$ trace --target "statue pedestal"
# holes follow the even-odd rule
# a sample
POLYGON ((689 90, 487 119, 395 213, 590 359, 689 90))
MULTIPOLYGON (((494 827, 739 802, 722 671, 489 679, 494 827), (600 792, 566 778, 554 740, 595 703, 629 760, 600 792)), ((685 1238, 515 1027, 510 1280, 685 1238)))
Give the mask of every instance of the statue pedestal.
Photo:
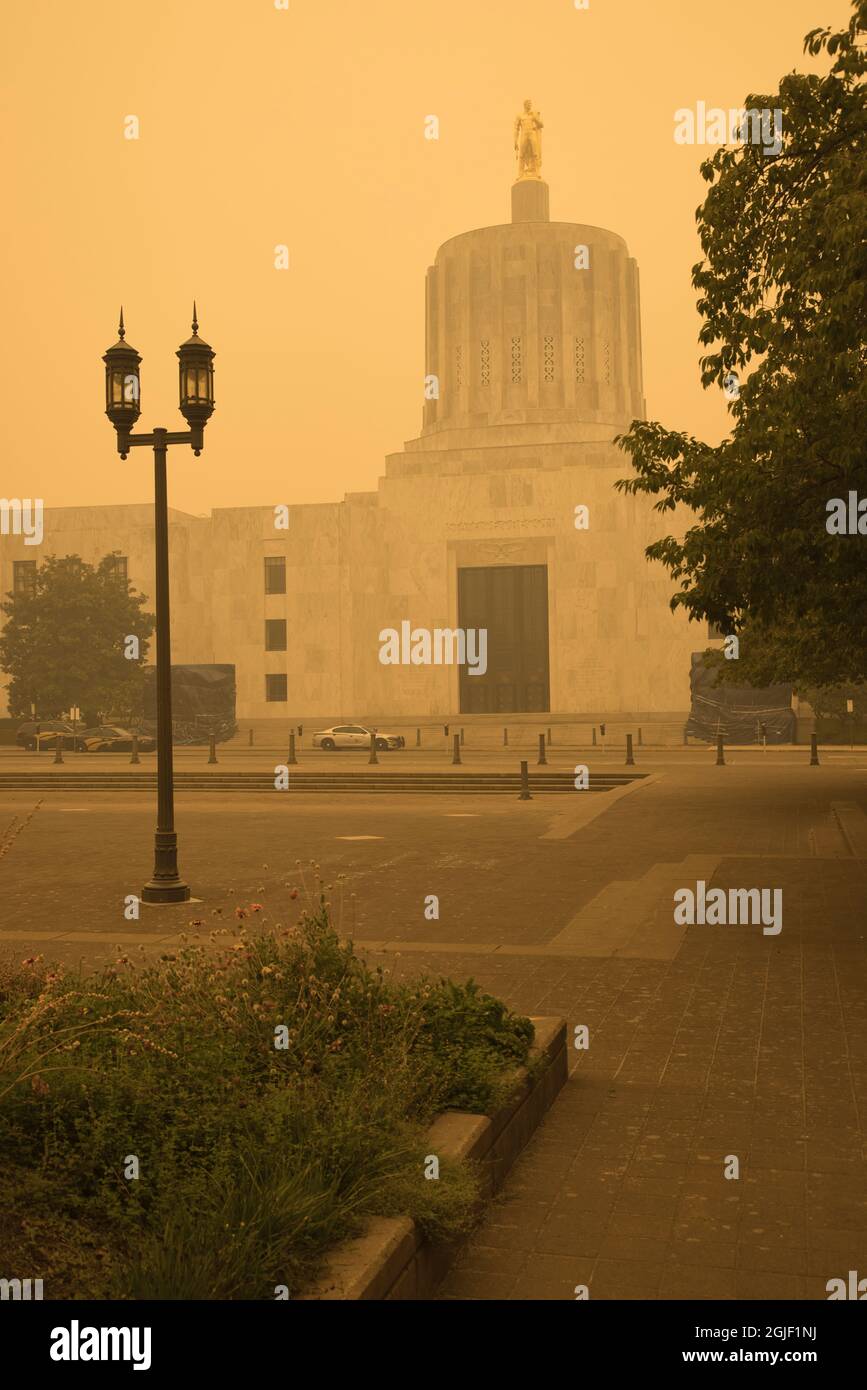
POLYGON ((528 179, 520 179, 511 186, 512 223, 533 222, 549 222, 549 189, 547 183, 540 179, 528 179))

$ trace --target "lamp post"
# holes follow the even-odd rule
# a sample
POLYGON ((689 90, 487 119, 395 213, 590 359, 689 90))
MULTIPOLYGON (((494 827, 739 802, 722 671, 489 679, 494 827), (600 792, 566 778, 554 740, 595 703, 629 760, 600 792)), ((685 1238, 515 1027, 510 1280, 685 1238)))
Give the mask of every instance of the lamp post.
POLYGON ((143 903, 180 903, 190 900, 190 887, 179 875, 177 861, 177 837, 174 826, 168 528, 166 463, 169 444, 189 444, 198 458, 203 447, 203 430, 214 408, 213 375, 214 350, 199 337, 195 303, 191 336, 176 350, 179 361, 179 408, 190 428, 182 433, 155 428, 151 433, 131 433, 140 413, 140 355, 126 340, 121 308, 118 341, 104 354, 106 390, 106 412, 117 433, 117 446, 120 457, 126 460, 131 447, 153 446, 155 479, 155 531, 158 808, 153 875, 140 893, 143 903))

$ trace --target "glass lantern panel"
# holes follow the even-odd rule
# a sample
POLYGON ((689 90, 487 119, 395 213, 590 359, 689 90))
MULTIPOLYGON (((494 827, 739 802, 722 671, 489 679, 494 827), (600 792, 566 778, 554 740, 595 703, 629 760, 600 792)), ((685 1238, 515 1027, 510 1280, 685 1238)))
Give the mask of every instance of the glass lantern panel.
POLYGON ((124 374, 122 370, 113 370, 111 374, 111 404, 122 404, 124 400, 124 374))
POLYGON ((184 400, 193 401, 196 399, 196 372, 195 368, 187 368, 184 374, 184 400))
POLYGON ((206 402, 209 398, 208 387, 208 374, 207 367, 199 367, 198 374, 198 394, 200 401, 206 402))

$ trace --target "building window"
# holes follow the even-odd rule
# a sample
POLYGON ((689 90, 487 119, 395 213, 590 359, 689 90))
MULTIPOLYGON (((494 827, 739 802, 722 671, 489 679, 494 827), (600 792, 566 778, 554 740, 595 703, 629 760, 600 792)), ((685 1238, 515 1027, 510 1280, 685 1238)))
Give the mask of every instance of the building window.
POLYGON ((585 380, 585 349, 583 337, 575 337, 574 358, 575 381, 579 384, 584 384, 585 380))
POLYGON ((265 651, 287 651, 287 624, 285 619, 267 619, 265 623, 265 651))
POLYGON ((16 595, 31 595, 35 593, 37 561, 13 561, 13 590, 16 595))
POLYGON ((481 341, 480 365, 481 363, 481 383, 484 387, 490 384, 490 340, 485 339, 481 341))
POLYGON ((285 703, 287 699, 287 674, 270 674, 265 676, 265 694, 266 702, 278 702, 285 703))
POLYGON ((111 577, 119 580, 126 584, 128 580, 128 557, 114 554, 109 557, 108 573, 111 577))
POLYGON ((511 336, 511 380, 513 384, 520 384, 522 380, 522 363, 521 340, 520 336, 511 336))
POLYGON ((279 557, 265 557, 264 563, 265 567, 265 594, 286 594, 285 557, 279 557))
POLYGON ((543 341, 543 357, 544 379, 545 383, 553 383, 554 379, 554 340, 553 335, 545 335, 543 341))

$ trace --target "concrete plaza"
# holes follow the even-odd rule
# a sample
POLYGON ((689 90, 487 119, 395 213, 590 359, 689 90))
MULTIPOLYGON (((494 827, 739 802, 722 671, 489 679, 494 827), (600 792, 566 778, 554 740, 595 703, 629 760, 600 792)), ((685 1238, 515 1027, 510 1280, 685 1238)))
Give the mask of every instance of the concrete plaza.
MULTIPOLYGON (((867 1266, 867 758, 840 748, 811 769, 805 749, 731 752, 723 769, 703 750, 644 750, 637 768, 651 775, 619 792, 538 797, 523 804, 510 796, 259 795, 183 794, 176 798, 181 867, 199 901, 187 907, 142 908, 139 922, 124 919, 124 898, 139 891, 150 872, 154 805, 150 792, 0 791, 0 951, 22 958, 35 952, 89 968, 136 944, 162 952, 197 918, 206 933, 240 905, 261 902, 271 922, 294 917, 286 886, 298 883, 296 860, 319 862, 326 882, 347 875, 343 929, 397 976, 423 971, 475 979, 521 1012, 564 1016, 570 1030, 589 1029, 589 1048, 573 1049, 570 1081, 442 1287, 443 1298, 573 1299, 582 1285, 592 1298, 827 1298, 826 1282, 867 1266), (781 888, 784 922, 779 936, 764 935, 761 925, 676 926, 672 894, 701 880, 720 888, 781 888), (439 896, 439 920, 425 919, 425 898, 439 896)), ((552 766, 568 767, 571 751, 553 749, 552 766)), ((604 756, 591 749, 590 768, 606 771, 604 756)))

